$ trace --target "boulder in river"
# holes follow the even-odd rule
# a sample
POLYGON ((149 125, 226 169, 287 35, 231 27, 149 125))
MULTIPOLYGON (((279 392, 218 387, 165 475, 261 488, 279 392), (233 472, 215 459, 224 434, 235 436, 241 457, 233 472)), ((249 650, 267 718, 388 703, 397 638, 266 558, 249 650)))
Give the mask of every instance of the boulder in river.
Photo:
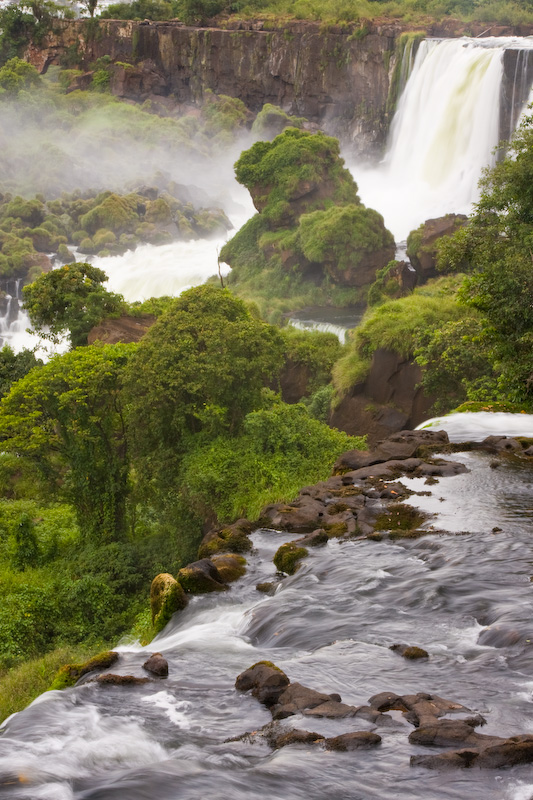
POLYGON ((154 653, 144 662, 143 667, 145 670, 158 677, 168 677, 168 661, 163 657, 161 653, 154 653))
POLYGON ((227 590, 227 585, 224 581, 216 566, 210 559, 204 558, 188 565, 180 570, 177 577, 185 592, 189 594, 198 594, 221 591, 227 590))
POLYGON ((174 613, 185 608, 188 602, 187 598, 183 589, 179 582, 169 573, 161 573, 155 577, 151 584, 150 595, 150 601, 153 626, 156 632, 161 631, 166 625, 174 613))

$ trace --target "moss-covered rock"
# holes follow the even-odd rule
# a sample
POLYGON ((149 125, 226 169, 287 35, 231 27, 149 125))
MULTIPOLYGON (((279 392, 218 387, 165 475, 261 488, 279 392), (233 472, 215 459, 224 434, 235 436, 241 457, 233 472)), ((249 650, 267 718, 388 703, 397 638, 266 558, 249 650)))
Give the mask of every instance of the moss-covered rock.
POLYGON ((279 107, 269 103, 266 103, 258 114, 252 126, 252 132, 257 138, 270 140, 283 132, 286 128, 290 127, 302 129, 307 120, 303 117, 297 117, 288 114, 279 107))
POLYGON ((227 552, 238 553, 244 553, 250 551, 252 546, 249 536, 253 529, 253 526, 248 520, 242 519, 234 523, 221 529, 210 531, 203 539, 200 545, 198 553, 198 559, 208 558, 217 553, 227 552))
POLYGON ((174 577, 168 573, 161 573, 152 580, 150 595, 150 602, 153 628, 156 634, 164 628, 174 613, 184 609, 188 602, 186 595, 182 587, 174 577))
POLYGON ((380 514, 377 518, 374 526, 376 531, 388 531, 392 534, 398 534, 405 536, 411 532, 416 532, 420 525, 427 519, 427 515, 423 512, 405 503, 394 503, 389 506, 386 512, 380 514))
POLYGON ((273 563, 279 571, 292 576, 297 570, 299 566, 299 562, 308 555, 308 551, 305 547, 300 547, 293 542, 289 542, 280 546, 277 551, 273 559, 273 563))
POLYGON ((180 570, 178 574, 178 580, 187 594, 200 594, 212 592, 224 591, 228 588, 217 568, 211 560, 204 558, 190 564, 180 570))
POLYGON ((126 231, 133 231, 139 222, 139 217, 137 211, 137 201, 135 196, 121 196, 112 193, 80 218, 81 226, 90 233, 94 233, 98 230, 103 228, 111 230, 116 234, 126 231))
POLYGON ((226 583, 230 583, 236 581, 246 573, 246 565, 247 563, 245 558, 236 554, 220 554, 212 556, 211 561, 215 566, 222 579, 226 583))
POLYGON ((66 664, 58 671, 49 690, 55 690, 67 688, 73 686, 82 677, 90 672, 98 670, 108 669, 119 659, 119 654, 113 651, 105 651, 80 664, 66 664))

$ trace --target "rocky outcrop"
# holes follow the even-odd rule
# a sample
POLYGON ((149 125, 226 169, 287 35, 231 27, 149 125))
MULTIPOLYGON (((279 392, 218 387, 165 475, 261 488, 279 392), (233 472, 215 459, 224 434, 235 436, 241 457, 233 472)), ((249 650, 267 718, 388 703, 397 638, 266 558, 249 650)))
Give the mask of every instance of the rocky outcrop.
POLYGON ((134 316, 124 315, 117 318, 106 318, 98 325, 91 329, 88 335, 88 344, 93 344, 97 341, 108 344, 126 343, 139 342, 150 327, 155 323, 156 319, 153 315, 134 316))
POLYGON ((422 375, 421 368, 409 359, 405 358, 390 350, 379 349, 374 352, 370 371, 364 382, 355 385, 334 409, 329 420, 331 425, 353 435, 368 435, 368 442, 372 444, 396 431, 416 426, 428 418, 434 398, 428 397, 420 386, 422 375))
POLYGON ((467 224, 468 217, 461 214, 448 214, 442 217, 428 220, 417 229, 410 233, 407 240, 407 253, 411 263, 416 272, 419 284, 425 283, 431 278, 437 277, 436 261, 438 242, 444 237, 448 237, 467 224))

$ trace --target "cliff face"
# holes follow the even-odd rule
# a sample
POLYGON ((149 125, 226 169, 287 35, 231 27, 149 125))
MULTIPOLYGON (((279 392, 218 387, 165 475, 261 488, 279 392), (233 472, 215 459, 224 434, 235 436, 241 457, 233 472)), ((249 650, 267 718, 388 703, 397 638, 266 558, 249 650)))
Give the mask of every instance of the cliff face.
POLYGON ((24 56, 42 72, 52 64, 65 63, 65 55, 73 62, 86 64, 102 55, 110 55, 113 60, 133 60, 139 69, 127 71, 112 83, 112 91, 120 96, 144 99, 151 94, 174 96, 179 103, 198 103, 207 89, 216 93, 239 97, 251 111, 259 111, 264 103, 272 103, 293 114, 306 117, 347 142, 357 142, 357 150, 369 154, 380 149, 385 140, 389 119, 388 101, 390 80, 395 61, 395 42, 400 30, 392 25, 352 34, 333 30, 322 33, 317 25, 310 23, 295 23, 282 30, 229 30, 186 27, 178 22, 148 23, 108 20, 92 26, 86 21, 59 21, 39 47, 30 46, 24 56))
MULTIPOLYGON (((114 75, 110 86, 115 95, 142 101, 152 95, 171 96, 180 104, 199 103, 207 90, 240 98, 250 110, 258 112, 265 103, 272 103, 292 114, 306 117, 343 141, 355 155, 376 156, 383 147, 394 108, 394 70, 402 49, 398 40, 404 29, 399 23, 369 23, 349 29, 332 26, 325 29, 311 22, 293 22, 278 30, 266 30, 263 22, 233 23, 235 29, 185 27, 181 22, 145 22, 102 20, 57 21, 39 46, 29 45, 24 57, 43 72, 52 64, 87 65, 98 57, 109 55, 112 60, 134 62, 135 68, 119 69, 114 75)), ((511 121, 528 91, 533 66, 516 51, 507 51, 505 55, 505 75, 502 90, 502 134, 507 135, 511 121), (516 74, 524 74, 522 90, 516 92, 516 74)), ((428 36, 486 35, 529 35, 533 26, 516 29, 472 24, 467 30, 456 21, 449 19, 426 30, 428 36)))

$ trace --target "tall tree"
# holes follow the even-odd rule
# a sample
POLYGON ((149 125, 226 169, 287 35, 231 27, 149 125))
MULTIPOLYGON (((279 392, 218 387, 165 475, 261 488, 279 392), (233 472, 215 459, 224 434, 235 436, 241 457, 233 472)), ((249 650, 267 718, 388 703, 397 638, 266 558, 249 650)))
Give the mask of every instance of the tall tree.
POLYGON ((122 538, 126 531, 126 502, 128 494, 129 461, 121 390, 124 367, 136 345, 108 345, 82 348, 52 358, 48 364, 34 369, 12 386, 10 393, 0 402, 0 437, 2 450, 24 456, 35 464, 50 487, 72 503, 76 510, 81 530, 86 538, 101 542, 122 538))

